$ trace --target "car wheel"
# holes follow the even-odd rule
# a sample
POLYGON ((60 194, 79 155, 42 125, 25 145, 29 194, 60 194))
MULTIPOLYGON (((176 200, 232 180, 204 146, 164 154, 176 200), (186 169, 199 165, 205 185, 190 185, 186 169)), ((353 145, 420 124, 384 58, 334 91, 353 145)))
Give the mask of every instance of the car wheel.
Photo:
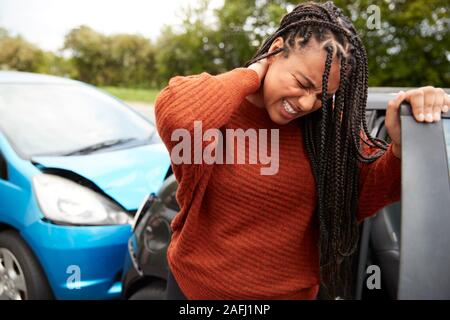
POLYGON ((144 287, 143 287, 130 296, 129 300, 165 300, 166 292, 166 282, 162 280, 157 280, 144 287))
POLYGON ((0 300, 40 300, 53 299, 52 292, 42 269, 32 251, 16 231, 7 230, 9 231, 0 232, 0 300))

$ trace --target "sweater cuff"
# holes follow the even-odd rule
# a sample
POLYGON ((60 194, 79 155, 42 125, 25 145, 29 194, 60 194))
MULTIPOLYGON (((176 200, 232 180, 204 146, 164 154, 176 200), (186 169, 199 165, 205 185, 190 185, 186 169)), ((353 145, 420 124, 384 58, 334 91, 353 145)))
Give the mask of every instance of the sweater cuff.
POLYGON ((390 187, 391 192, 389 195, 389 202, 397 201, 400 199, 401 191, 401 159, 396 157, 392 150, 392 144, 389 144, 388 149, 385 154, 385 163, 386 169, 389 173, 385 177, 389 177, 390 187))
POLYGON ((399 173, 400 174, 401 163, 401 159, 397 157, 394 153, 392 149, 393 148, 392 143, 391 144, 390 143, 386 152, 386 161, 388 164, 389 168, 390 168, 394 169, 392 170, 399 173))

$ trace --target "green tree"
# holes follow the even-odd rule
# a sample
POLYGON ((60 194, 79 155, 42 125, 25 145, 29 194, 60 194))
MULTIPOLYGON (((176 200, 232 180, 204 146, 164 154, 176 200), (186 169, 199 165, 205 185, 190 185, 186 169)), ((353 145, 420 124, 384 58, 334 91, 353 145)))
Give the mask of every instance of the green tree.
POLYGON ((120 34, 109 36, 97 32, 86 26, 81 26, 70 31, 65 37, 64 50, 68 50, 72 57, 71 61, 76 67, 79 79, 96 85, 109 86, 149 87, 155 84, 155 66, 154 49, 150 41, 142 36, 136 35, 120 34))
POLYGON ((1 28, 0 31, 0 69, 35 72, 45 72, 46 68, 45 62, 46 62, 44 51, 40 49, 20 36, 11 36, 6 29, 1 28))
POLYGON ((252 27, 247 22, 251 17, 255 8, 255 0, 249 0, 238 1, 234 0, 225 0, 223 7, 215 11, 218 21, 218 27, 217 34, 215 38, 215 44, 218 48, 218 58, 222 63, 222 68, 228 70, 242 66, 244 62, 250 59, 255 50, 255 42, 260 41, 255 38, 255 35, 252 31, 252 27))
POLYGON ((176 31, 173 26, 165 26, 156 44, 156 61, 159 85, 164 85, 171 76, 180 75, 196 74, 205 71, 216 73, 223 70, 223 61, 218 58, 218 47, 216 46, 218 34, 213 26, 206 24, 209 2, 202 0, 197 7, 190 6, 184 9, 180 31, 176 31))
POLYGON ((109 62, 105 71, 108 72, 108 77, 110 84, 121 86, 136 87, 148 87, 153 85, 156 77, 155 72, 155 54, 154 49, 149 40, 141 36, 124 34, 121 34, 108 37, 109 49, 109 62))
POLYGON ((72 60, 77 70, 79 79, 86 82, 103 85, 105 81, 104 71, 108 62, 105 56, 105 52, 107 52, 106 40, 104 36, 90 28, 86 26, 80 26, 80 27, 72 30, 66 35, 64 43, 64 50, 69 50, 73 60, 72 60))
MULTIPOLYGON (((429 84, 446 87, 450 87, 450 53, 449 12, 448 1, 442 0, 395 0, 377 1, 359 0, 355 1, 341 0, 334 0, 335 4, 343 9, 344 13, 350 17, 361 36, 368 53, 370 78, 368 83, 372 86, 417 86, 429 84), (380 11, 381 29, 369 28, 368 23, 371 13, 368 9, 370 5, 377 5, 380 11)), ((226 55, 234 62, 226 64, 228 68, 238 66, 248 59, 248 50, 254 51, 261 42, 278 27, 281 17, 299 3, 298 1, 278 0, 273 1, 269 0, 246 1, 226 0, 223 7, 216 12, 222 24, 220 39, 224 41, 226 55), (245 35, 241 40, 244 44, 247 37, 253 46, 246 47, 243 43, 238 47, 229 39, 227 30, 243 30, 245 35)))
POLYGON ((336 0, 335 3, 345 11, 347 15, 351 17, 364 42, 368 54, 370 75, 369 80, 369 85, 376 86, 419 86, 431 84, 446 87, 450 87, 450 42, 449 25, 450 21, 448 1, 442 0, 408 0, 372 1, 362 0, 354 1, 336 0), (380 29, 368 28, 367 22, 371 12, 368 13, 368 9, 371 4, 377 5, 380 10, 380 19, 381 25, 380 29))
MULTIPOLYGON (((43 51, 20 36, 11 36, 6 29, 0 29, 0 68, 48 73, 72 77, 97 85, 139 87, 162 86, 173 76, 195 74, 205 71, 214 74, 242 66, 250 59, 265 39, 276 30, 283 15, 293 8, 299 2, 290 0, 225 0, 220 8, 210 11, 210 0, 199 0, 195 6, 184 7, 179 26, 165 26, 155 45, 142 36, 122 34, 107 36, 85 26, 73 29, 66 35, 64 49, 70 53, 69 59, 62 54, 43 51)), ((446 0, 388 0, 380 1, 358 0, 335 0, 336 4, 350 17, 365 43, 369 60, 369 86, 417 86, 429 84, 439 86, 450 87, 450 56, 449 9, 446 0), (380 28, 368 28, 368 22, 373 14, 367 9, 374 4, 380 11, 380 28)))
MULTIPOLYGON (((446 87, 450 87, 450 53, 449 12, 448 1, 442 0, 394 0, 378 1, 358 0, 354 1, 342 0, 334 1, 353 22, 361 36, 367 50, 369 62, 369 86, 419 86, 429 84, 446 87), (368 27, 368 21, 373 13, 368 10, 370 5, 376 5, 380 12, 381 28, 377 29, 368 27)), ((219 70, 228 70, 242 65, 250 58, 266 37, 276 30, 283 15, 299 3, 298 1, 280 0, 225 0, 224 5, 215 12, 218 20, 218 27, 215 37, 215 45, 219 48, 216 60, 222 63, 219 70)))

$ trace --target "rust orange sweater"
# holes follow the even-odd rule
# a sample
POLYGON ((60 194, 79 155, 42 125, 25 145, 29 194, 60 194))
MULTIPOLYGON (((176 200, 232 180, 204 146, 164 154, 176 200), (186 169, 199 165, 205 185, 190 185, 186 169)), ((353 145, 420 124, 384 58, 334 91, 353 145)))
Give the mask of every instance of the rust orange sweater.
MULTIPOLYGON (((206 73, 184 77, 173 77, 158 97, 155 106, 157 129, 169 151, 179 142, 170 140, 174 129, 185 128, 193 135, 194 121, 201 120, 203 132, 208 128, 279 129, 279 169, 276 175, 260 175, 260 165, 248 164, 171 164, 178 183, 177 199, 181 209, 172 222, 173 233, 167 256, 169 266, 181 289, 188 299, 314 299, 318 293, 319 277, 318 227, 312 218, 316 202, 316 189, 311 167, 305 149, 300 128, 292 123, 280 127, 272 122, 266 110, 252 105, 245 97, 258 89, 259 81, 255 71, 243 67, 215 76, 206 73)), ((362 165, 358 222, 375 213, 384 206, 400 199, 400 160, 394 156, 389 146, 388 151, 374 163, 362 165)))

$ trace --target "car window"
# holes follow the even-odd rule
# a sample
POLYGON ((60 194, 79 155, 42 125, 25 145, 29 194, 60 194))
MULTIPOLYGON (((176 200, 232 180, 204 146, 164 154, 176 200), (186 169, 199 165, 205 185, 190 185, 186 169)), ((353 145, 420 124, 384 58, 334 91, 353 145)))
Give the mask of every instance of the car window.
POLYGON ((154 133, 155 129, 153 125, 112 97, 94 88, 85 85, 69 84, 1 84, 0 89, 0 128, 5 134, 19 153, 27 158, 36 155, 56 154, 68 152, 94 144, 117 139, 147 139, 154 133))
POLYGON ((447 156, 449 171, 449 176, 450 174, 450 119, 443 119, 443 124, 445 140, 447 152, 447 156))

